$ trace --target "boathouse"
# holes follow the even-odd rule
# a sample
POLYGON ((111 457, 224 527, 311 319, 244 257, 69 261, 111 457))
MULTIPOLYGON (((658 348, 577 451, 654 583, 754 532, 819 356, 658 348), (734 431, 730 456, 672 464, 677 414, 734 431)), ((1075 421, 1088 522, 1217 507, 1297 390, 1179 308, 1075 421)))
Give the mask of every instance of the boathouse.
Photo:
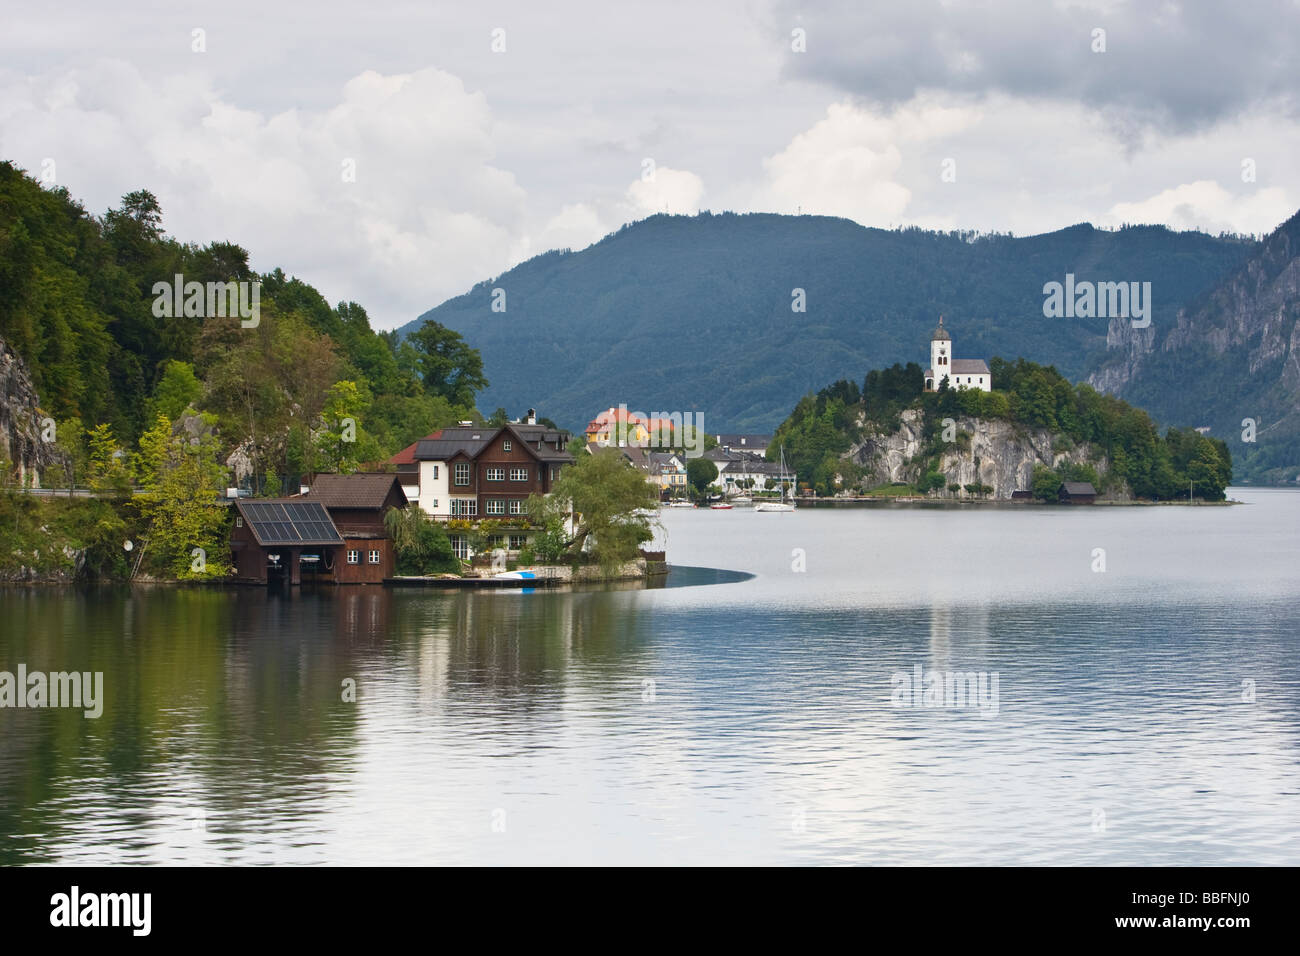
POLYGON ((306 494, 296 499, 323 505, 344 541, 340 560, 335 563, 332 576, 336 584, 379 583, 395 574, 395 554, 383 519, 390 508, 406 508, 408 500, 398 475, 390 473, 344 475, 334 474, 317 475, 306 494))
POLYGON ((323 506, 317 502, 307 502, 300 498, 278 498, 274 499, 238 499, 235 503, 236 512, 231 537, 231 557, 237 579, 252 583, 283 583, 295 585, 302 583, 305 568, 308 577, 315 578, 331 574, 335 558, 345 542, 323 506))
POLYGON ((1059 502, 1071 504, 1091 504, 1095 502, 1096 490, 1090 482, 1064 482, 1058 493, 1059 502))
POLYGON ((231 537, 232 562, 238 579, 245 582, 299 584, 306 580, 342 584, 380 584, 395 573, 395 555, 383 521, 388 509, 408 506, 399 476, 391 474, 319 475, 305 494, 286 498, 237 500, 235 522, 231 537))

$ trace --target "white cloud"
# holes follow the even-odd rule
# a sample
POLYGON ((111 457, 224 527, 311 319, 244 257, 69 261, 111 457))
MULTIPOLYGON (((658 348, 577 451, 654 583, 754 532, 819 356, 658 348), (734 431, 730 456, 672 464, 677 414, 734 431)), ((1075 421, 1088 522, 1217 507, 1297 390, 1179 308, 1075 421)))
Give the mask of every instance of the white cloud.
POLYGON ((1233 194, 1215 181, 1199 180, 1162 191, 1142 201, 1116 203, 1107 214, 1112 223, 1163 223, 1178 229, 1196 229, 1214 234, 1228 232, 1268 234, 1280 223, 1279 212, 1295 209, 1285 190, 1276 187, 1266 188, 1243 194, 1233 194))
POLYGON ((901 220, 912 198, 912 190, 901 182, 905 150, 953 135, 978 121, 978 110, 938 106, 923 99, 883 115, 844 102, 829 106, 826 116, 806 131, 795 136, 783 151, 763 161, 765 177, 753 192, 749 206, 755 210, 790 213, 800 209, 805 213, 844 216, 865 225, 883 226, 901 220))
POLYGON ((493 166, 492 117, 484 96, 466 90, 460 79, 433 68, 388 77, 368 70, 344 84, 337 104, 322 110, 288 110, 270 115, 238 108, 191 75, 163 84, 148 83, 128 64, 105 60, 87 67, 0 88, 0 153, 36 171, 45 157, 55 158, 58 180, 97 212, 133 188, 147 188, 159 195, 167 231, 186 241, 231 240, 249 248, 255 269, 282 267, 316 285, 328 298, 360 300, 385 326, 401 321, 511 264, 510 251, 525 229, 525 193, 511 173, 493 166), (345 163, 355 170, 355 182, 345 177, 345 163))

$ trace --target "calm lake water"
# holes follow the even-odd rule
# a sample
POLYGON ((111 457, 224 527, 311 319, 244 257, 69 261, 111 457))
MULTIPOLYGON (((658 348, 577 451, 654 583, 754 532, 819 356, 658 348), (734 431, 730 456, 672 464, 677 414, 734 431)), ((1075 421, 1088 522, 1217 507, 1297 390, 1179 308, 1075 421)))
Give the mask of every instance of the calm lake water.
MULTIPOLYGON (((75 710, 0 709, 0 863, 464 863, 1295 864, 1300 861, 1300 492, 1234 489, 1244 507, 803 509, 793 514, 668 510, 661 519, 673 564, 750 572, 743 580, 656 589, 471 593, 351 588, 271 594, 259 590, 107 589, 86 592, 0 589, 0 669, 103 671, 105 704, 98 720, 75 710), (982 674, 985 697, 931 701, 901 689, 918 671, 982 674)), ((672 585, 719 579, 683 570, 672 585)))

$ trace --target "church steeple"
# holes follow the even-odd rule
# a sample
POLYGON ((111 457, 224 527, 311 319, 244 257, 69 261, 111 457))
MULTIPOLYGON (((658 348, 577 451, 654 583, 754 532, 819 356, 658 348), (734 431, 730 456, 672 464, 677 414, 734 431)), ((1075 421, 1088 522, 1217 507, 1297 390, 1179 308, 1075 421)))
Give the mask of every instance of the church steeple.
MULTIPOLYGON (((940 387, 944 379, 950 377, 952 370, 951 366, 952 346, 950 334, 943 328, 943 318, 941 314, 938 327, 934 330, 931 340, 931 358, 930 387, 936 390, 940 387)), ((955 381, 949 384, 954 385, 955 381)))

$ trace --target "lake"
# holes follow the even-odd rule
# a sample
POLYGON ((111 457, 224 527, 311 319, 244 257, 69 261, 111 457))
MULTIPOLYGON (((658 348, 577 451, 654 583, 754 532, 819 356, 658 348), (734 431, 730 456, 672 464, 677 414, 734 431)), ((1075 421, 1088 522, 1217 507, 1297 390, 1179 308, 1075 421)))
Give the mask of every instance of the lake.
POLYGON ((346 588, 292 591, 178 588, 0 589, 0 670, 103 672, 103 715, 91 719, 78 709, 0 709, 0 863, 400 863, 1294 864, 1300 861, 1300 491, 1233 488, 1238 507, 924 507, 802 508, 794 514, 664 510, 661 540, 676 567, 666 587, 482 593, 346 588))

